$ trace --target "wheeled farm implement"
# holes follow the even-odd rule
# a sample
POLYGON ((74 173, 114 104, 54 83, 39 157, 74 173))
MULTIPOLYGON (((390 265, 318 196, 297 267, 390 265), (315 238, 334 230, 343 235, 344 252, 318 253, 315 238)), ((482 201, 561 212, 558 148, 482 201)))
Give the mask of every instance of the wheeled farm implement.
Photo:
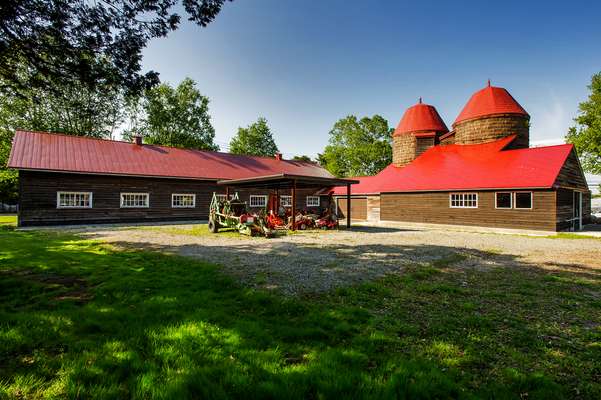
POLYGON ((246 203, 240 200, 237 193, 230 199, 220 200, 215 192, 210 205, 208 227, 210 232, 216 233, 221 229, 236 229, 239 233, 250 236, 259 235, 272 238, 278 234, 285 234, 287 230, 295 228, 300 230, 313 229, 333 229, 338 227, 338 221, 334 211, 328 208, 321 215, 298 211, 293 220, 291 209, 284 207, 280 204, 276 195, 271 194, 265 208, 258 213, 250 213, 247 209, 246 203))
POLYGON ((273 236, 274 232, 268 228, 263 217, 259 215, 249 213, 246 208, 246 203, 239 199, 237 193, 230 199, 220 201, 214 192, 210 206, 208 227, 210 232, 217 233, 221 228, 236 229, 242 234, 250 236, 259 235, 263 235, 267 237, 273 236))

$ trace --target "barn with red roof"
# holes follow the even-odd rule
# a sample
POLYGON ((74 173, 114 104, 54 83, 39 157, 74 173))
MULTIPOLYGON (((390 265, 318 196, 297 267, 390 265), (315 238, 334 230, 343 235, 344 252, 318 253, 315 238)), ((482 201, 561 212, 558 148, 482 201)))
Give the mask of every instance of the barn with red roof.
POLYGON ((558 230, 577 230, 590 220, 591 195, 573 145, 529 148, 530 115, 505 88, 489 85, 472 95, 449 129, 434 106, 420 101, 406 110, 392 135, 393 162, 377 175, 344 180, 334 177, 316 163, 286 160, 280 157, 264 158, 143 144, 141 140, 131 143, 38 132, 18 131, 15 136, 8 166, 18 169, 20 186, 19 226, 53 224, 206 219, 212 193, 226 196, 224 187, 219 183, 228 182, 241 188, 241 196, 253 209, 265 208, 271 185, 284 180, 306 182, 297 195, 280 192, 281 204, 297 209, 319 212, 335 204, 340 216, 371 221, 392 221, 468 225, 553 231, 558 230))
MULTIPOLYGON (((529 148, 529 113, 503 88, 491 86, 490 81, 486 87, 474 93, 455 120, 450 132, 434 107, 420 101, 406 110, 393 134, 393 162, 376 176, 356 178, 361 182, 354 186, 350 210, 354 218, 375 221, 396 221, 483 226, 553 231, 562 230, 578 230, 590 220, 590 193, 574 147, 570 144, 529 148)), ((347 214, 348 206, 341 188, 335 188, 333 192, 337 197, 337 202, 341 215, 347 214)))
MULTIPOLYGON (((8 166, 19 170, 20 196, 18 226, 185 220, 207 220, 213 192, 225 199, 227 187, 219 183, 225 181, 235 182, 251 178, 275 185, 274 179, 295 182, 294 190, 280 191, 280 203, 283 207, 317 213, 329 207, 330 196, 322 194, 324 188, 337 184, 349 184, 354 181, 335 178, 316 163, 284 159, 278 154, 274 157, 258 157, 144 144, 140 137, 133 143, 41 132, 16 131, 8 166)), ((265 209, 271 189, 264 186, 237 190, 240 199, 246 201, 251 211, 265 209)))

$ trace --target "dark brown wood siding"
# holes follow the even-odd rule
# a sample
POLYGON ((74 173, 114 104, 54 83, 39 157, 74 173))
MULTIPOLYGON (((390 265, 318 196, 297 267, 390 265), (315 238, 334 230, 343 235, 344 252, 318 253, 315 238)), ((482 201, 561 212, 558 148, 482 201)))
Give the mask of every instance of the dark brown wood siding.
POLYGON ((592 215, 592 193, 589 191, 585 191, 587 192, 583 192, 582 199, 582 204, 583 224, 587 224, 591 223, 592 215))
POLYGON ((417 138, 416 139, 416 149, 415 153, 416 157, 420 155, 427 150, 435 145, 435 137, 419 137, 417 138))
POLYGON ((569 189, 559 188, 556 193, 557 224, 557 230, 566 230, 571 228, 572 224, 571 220, 573 217, 573 190, 569 189))
MULTIPOLYGON (((351 219, 362 220, 367 220, 367 197, 361 197, 357 198, 352 196, 351 201, 351 219)), ((338 198, 338 216, 341 218, 345 218, 347 213, 347 198, 338 198)))
POLYGON ((574 150, 572 150, 561 169, 555 182, 555 187, 578 189, 588 191, 589 189, 583 172, 578 161, 577 155, 574 150))
MULTIPOLYGON (((20 195, 19 222, 21 226, 99 223, 138 222, 192 220, 206 220, 213 192, 225 194, 225 188, 209 181, 114 176, 40 172, 36 171, 20 171, 20 195), (77 191, 93 193, 93 208, 75 209, 57 209, 57 191, 77 191), (149 193, 149 208, 120 208, 120 193, 137 192, 149 193), (192 208, 171 208, 171 197, 172 193, 188 193, 196 195, 196 206, 192 208)), ((297 190, 297 209, 316 212, 328 206, 328 197, 321 197, 321 203, 319 208, 306 207, 306 196, 314 194, 319 188, 297 190)), ((248 203, 250 194, 268 195, 271 190, 265 189, 238 191, 240 199, 248 203)), ((237 191, 231 190, 231 195, 237 191)), ((250 211, 259 211, 255 208, 250 211)), ((284 195, 289 193, 279 192, 284 195)))
POLYGON ((495 209, 495 191, 473 191, 468 193, 478 193, 478 208, 451 208, 449 202, 449 192, 405 193, 386 193, 381 195, 380 213, 382 221, 402 221, 424 223, 455 224, 460 225, 481 226, 554 231, 556 227, 556 221, 555 190, 533 190, 533 209, 518 210, 514 209, 495 209))

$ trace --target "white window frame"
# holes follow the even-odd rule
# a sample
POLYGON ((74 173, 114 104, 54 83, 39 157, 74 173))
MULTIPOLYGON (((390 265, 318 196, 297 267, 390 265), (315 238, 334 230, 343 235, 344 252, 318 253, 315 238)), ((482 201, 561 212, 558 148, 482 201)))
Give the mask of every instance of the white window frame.
POLYGON ((249 207, 254 208, 258 208, 265 207, 267 206, 267 202, 268 196, 266 195, 250 195, 249 200, 249 207), (263 204, 258 204, 260 205, 253 204, 253 200, 259 199, 260 198, 261 198, 263 204))
POLYGON ((477 192, 457 192, 449 194, 449 207, 452 208, 475 209, 477 209, 479 204, 479 197, 477 192), (465 206, 466 202, 471 201, 467 199, 467 195, 475 195, 475 206, 465 206), (459 200, 458 198, 455 202, 459 202, 459 205, 453 205, 453 196, 459 196, 459 200))
POLYGON ((124 192, 120 193, 120 208, 149 208, 150 206, 150 197, 149 193, 145 192, 124 192), (144 206, 132 205, 124 205, 124 196, 129 196, 131 195, 135 195, 146 196, 146 205, 144 206))
POLYGON ((172 196, 172 202, 171 204, 172 208, 195 208, 196 204, 196 194, 186 193, 173 193, 172 196), (175 198, 178 196, 187 196, 185 197, 191 196, 192 198, 192 205, 175 205, 175 198))
POLYGON ((499 192, 495 192, 495 199, 494 197, 495 205, 495 209, 503 209, 501 210, 508 209, 513 209, 514 199, 514 193, 510 191, 501 191, 499 192), (497 204, 497 198, 498 194, 509 194, 510 198, 510 206, 508 207, 498 207, 497 204))
POLYGON ((57 209, 89 209, 93 208, 93 192, 66 191, 57 191, 57 209), (77 206, 61 205, 61 195, 75 195, 73 196, 81 195, 85 195, 89 196, 88 199, 88 206, 77 206))
POLYGON ((320 197, 318 196, 306 196, 306 206, 309 207, 320 207, 320 197), (310 199, 317 199, 317 204, 310 204, 310 199))
POLYGON ((284 207, 291 207, 292 205, 292 196, 290 195, 280 195, 280 205, 284 207))
POLYGON ((516 210, 532 210, 534 205, 534 196, 532 191, 515 191, 517 192, 513 192, 513 208, 516 210), (516 202, 518 192, 519 193, 529 193, 530 195, 530 206, 529 208, 523 207, 517 207, 517 200, 516 202))

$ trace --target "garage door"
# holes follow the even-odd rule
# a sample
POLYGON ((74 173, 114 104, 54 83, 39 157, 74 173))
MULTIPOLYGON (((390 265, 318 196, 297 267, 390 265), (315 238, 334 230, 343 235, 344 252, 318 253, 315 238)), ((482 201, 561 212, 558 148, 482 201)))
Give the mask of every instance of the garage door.
MULTIPOLYGON (((351 198, 351 218, 359 220, 367 220, 367 198, 351 198)), ((345 218, 347 210, 347 202, 346 198, 337 198, 338 214, 340 218, 345 218)))

